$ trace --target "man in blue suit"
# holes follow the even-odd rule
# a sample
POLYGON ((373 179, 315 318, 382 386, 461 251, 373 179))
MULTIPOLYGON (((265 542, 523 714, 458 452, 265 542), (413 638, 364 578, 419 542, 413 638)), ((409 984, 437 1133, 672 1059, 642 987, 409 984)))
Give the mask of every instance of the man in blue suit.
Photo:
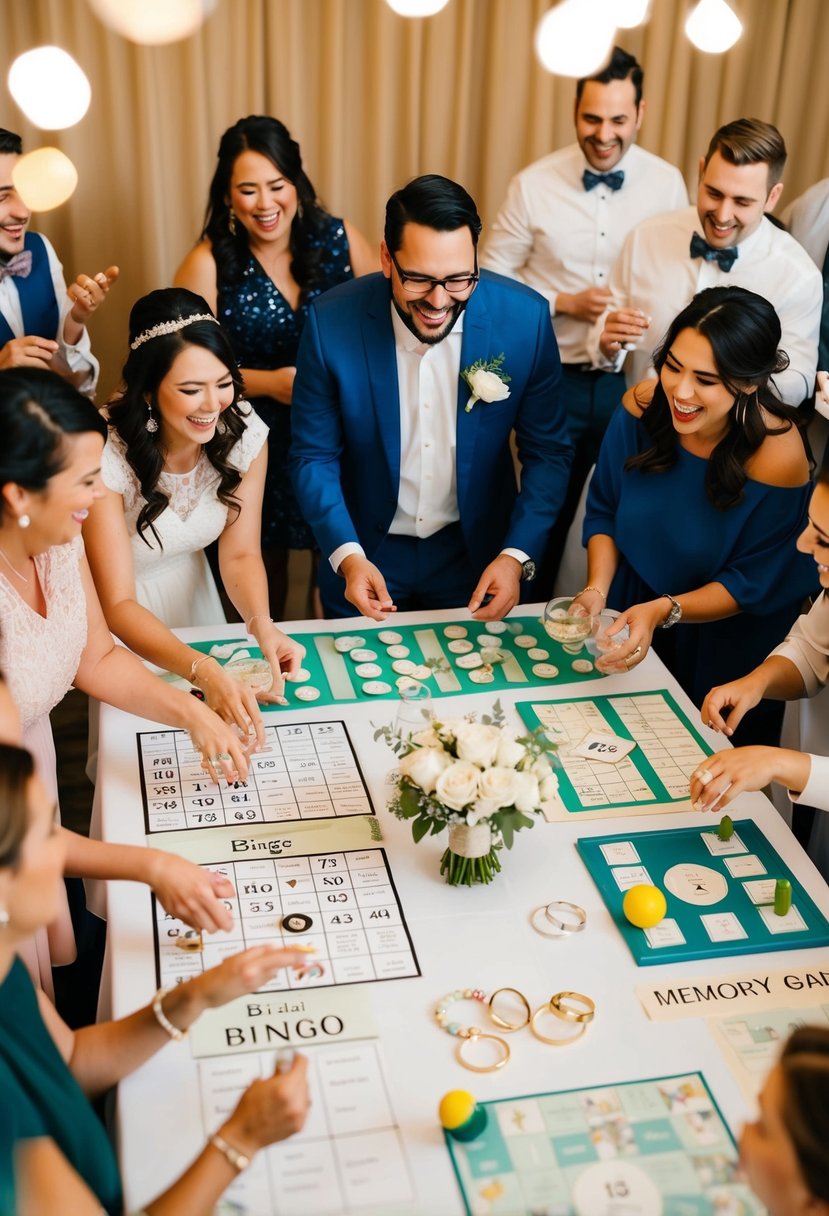
POLYGON ((531 580, 564 497, 571 456, 565 410, 559 396, 560 363, 546 300, 524 285, 478 269, 476 246, 482 225, 472 198, 459 184, 431 174, 416 179, 390 197, 381 249, 382 274, 369 275, 331 290, 313 303, 300 346, 293 396, 290 466, 298 502, 321 547, 320 588, 327 616, 362 614, 381 621, 391 610, 466 606, 481 619, 500 619, 519 601, 521 580, 531 580), (521 468, 521 487, 517 487, 510 445, 514 430, 521 468))

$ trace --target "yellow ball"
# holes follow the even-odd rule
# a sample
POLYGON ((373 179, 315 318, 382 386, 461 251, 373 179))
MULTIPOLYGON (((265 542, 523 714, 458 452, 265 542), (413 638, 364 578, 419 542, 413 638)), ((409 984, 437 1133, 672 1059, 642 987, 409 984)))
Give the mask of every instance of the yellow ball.
POLYGON ((446 1093, 439 1103, 439 1117, 441 1125, 448 1130, 460 1127, 470 1118, 474 1111, 476 1104, 475 1097, 466 1091, 454 1090, 446 1093))
POLYGON ((626 892, 623 902, 623 911, 626 918, 631 924, 643 929, 648 929, 654 927, 660 923, 666 915, 667 905, 663 892, 653 885, 639 884, 632 887, 626 892))

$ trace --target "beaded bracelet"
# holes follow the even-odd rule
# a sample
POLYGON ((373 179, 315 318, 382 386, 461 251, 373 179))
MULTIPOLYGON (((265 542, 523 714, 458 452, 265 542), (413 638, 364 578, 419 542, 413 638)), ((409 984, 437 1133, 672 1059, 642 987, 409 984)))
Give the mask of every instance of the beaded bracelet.
POLYGON ((182 1030, 174 1025, 167 1017, 162 1008, 162 1001, 164 996, 173 991, 173 987, 162 987, 157 992, 152 1002, 152 1011, 158 1023, 171 1039, 181 1042, 187 1035, 187 1030, 182 1030))
POLYGON ((486 994, 480 989, 466 989, 453 991, 440 1000, 435 1007, 434 1014, 438 1026, 449 1034, 459 1039, 455 1051, 456 1058, 461 1065, 471 1071, 482 1073, 495 1071, 503 1067, 510 1057, 510 1049, 507 1043, 497 1036, 487 1034, 478 1026, 462 1027, 459 1022, 449 1021, 448 1009, 451 1005, 460 1001, 474 1000, 486 1005, 487 1001, 486 994), (468 1044, 480 1041, 489 1041, 497 1043, 502 1052, 501 1056, 494 1064, 483 1066, 473 1064, 464 1057, 464 1050, 468 1044))
POLYGON ((607 600, 606 594, 598 588, 592 585, 587 585, 577 594, 581 595, 588 591, 592 591, 600 595, 604 603, 606 604, 607 600))

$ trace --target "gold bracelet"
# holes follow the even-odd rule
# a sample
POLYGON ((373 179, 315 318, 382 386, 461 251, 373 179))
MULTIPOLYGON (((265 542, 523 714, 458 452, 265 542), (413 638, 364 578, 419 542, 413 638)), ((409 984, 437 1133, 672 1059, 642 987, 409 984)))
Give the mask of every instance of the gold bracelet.
POLYGON ((197 671, 199 666, 210 659, 211 655, 203 655, 194 660, 191 666, 188 679, 191 684, 195 684, 197 671))
POLYGON ((563 1020, 585 1024, 593 1020, 596 1008, 595 1002, 589 997, 574 991, 562 991, 552 996, 549 1003, 550 1010, 557 1017, 563 1020))
POLYGON ((575 598, 576 598, 588 591, 593 591, 600 595, 604 603, 606 604, 607 600, 606 594, 597 587, 592 585, 586 585, 578 594, 575 598))
POLYGON ((209 1143, 222 1153, 230 1165, 235 1169, 237 1173, 241 1173, 249 1167, 251 1163, 251 1158, 246 1154, 236 1149, 231 1145, 220 1135, 217 1133, 209 1136, 209 1143))
MULTIPOLYGON (((253 622, 261 617, 264 617, 265 614, 254 614, 246 623, 246 632, 252 635, 251 627, 253 622)), ((273 625, 276 625, 272 618, 266 617, 267 622, 273 625)))
POLYGON ((174 989, 170 987, 162 987, 157 992, 152 1002, 152 1011, 158 1023, 171 1039, 181 1042, 187 1035, 187 1030, 182 1030, 174 1025, 167 1017, 162 1007, 162 999, 174 989))
POLYGON ((531 1009, 529 1003, 523 993, 513 987, 503 987, 494 991, 488 1000, 490 1017, 495 1026, 508 1033, 519 1030, 528 1025, 531 1015, 531 1009), (495 1001, 500 993, 511 993, 518 997, 525 1011, 525 1015, 521 1021, 516 1023, 510 1022, 495 1012, 495 1001))

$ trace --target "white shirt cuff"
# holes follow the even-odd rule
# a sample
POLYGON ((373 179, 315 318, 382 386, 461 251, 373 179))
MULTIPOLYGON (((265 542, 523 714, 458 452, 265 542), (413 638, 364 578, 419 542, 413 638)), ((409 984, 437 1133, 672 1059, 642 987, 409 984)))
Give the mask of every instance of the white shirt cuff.
POLYGON ((810 772, 807 782, 799 793, 789 790, 788 795, 793 803, 802 803, 806 806, 811 806, 824 811, 829 811, 829 756, 809 754, 811 764, 810 772))
POLYGON ((329 557, 329 562, 335 574, 339 572, 339 568, 345 558, 353 554, 358 554, 365 557, 365 552, 361 545, 355 542, 347 542, 336 549, 329 557))
POLYGON ((506 555, 514 558, 523 566, 524 563, 531 560, 529 555, 522 551, 515 548, 503 548, 500 555, 506 555))

